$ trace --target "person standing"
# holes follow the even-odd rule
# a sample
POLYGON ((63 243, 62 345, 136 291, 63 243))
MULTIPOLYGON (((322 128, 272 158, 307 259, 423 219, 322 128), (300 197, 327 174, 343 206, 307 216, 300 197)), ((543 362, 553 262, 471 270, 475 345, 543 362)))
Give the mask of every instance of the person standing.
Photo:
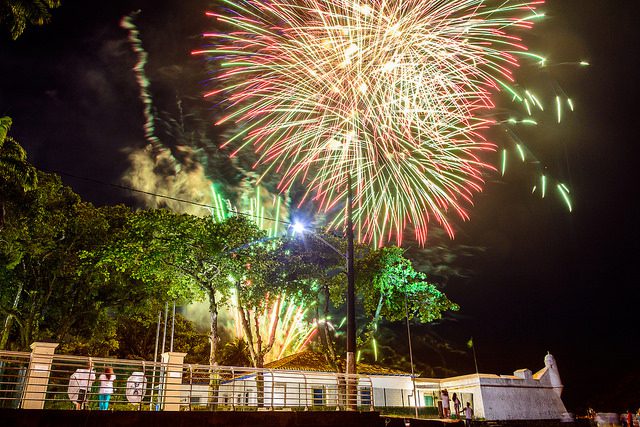
POLYGON ((629 409, 627 412, 627 426, 632 427, 634 427, 633 415, 631 411, 629 409))
POLYGON ((100 375, 99 379, 100 383, 99 394, 99 410, 108 410, 110 398, 114 391, 113 384, 116 378, 112 367, 106 367, 104 373, 100 375))
POLYGON ((450 414, 450 408, 448 391, 444 388, 441 393, 441 399, 442 403, 443 415, 444 418, 448 418, 450 414))
POLYGON ((79 368, 71 375, 69 383, 70 394, 69 395, 72 399, 76 410, 85 409, 88 396, 88 394, 96 378, 91 359, 88 363, 86 368, 79 368))
POLYGON ((473 410, 471 407, 470 401, 466 403, 466 408, 464 409, 465 421, 465 425, 466 427, 470 427, 471 425, 471 421, 473 417, 473 410))
POLYGON ((451 399, 453 403, 455 412, 456 418, 460 418, 460 415, 461 403, 457 396, 458 395, 454 392, 451 399))

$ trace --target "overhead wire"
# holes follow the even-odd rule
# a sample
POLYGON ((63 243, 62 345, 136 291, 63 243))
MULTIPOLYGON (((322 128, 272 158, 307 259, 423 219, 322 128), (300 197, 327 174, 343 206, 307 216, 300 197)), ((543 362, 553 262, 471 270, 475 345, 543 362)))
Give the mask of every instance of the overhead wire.
MULTIPOLYGON (((197 206, 216 211, 220 211, 224 212, 225 211, 213 205, 194 201, 172 196, 151 192, 120 184, 102 181, 97 179, 73 174, 58 170, 50 170, 50 172, 60 175, 95 183, 120 189, 136 193, 139 193, 151 196, 197 206)), ((293 226, 292 222, 264 216, 260 216, 235 210, 231 210, 234 214, 243 216, 258 220, 267 220, 276 222, 277 221, 288 226, 293 226)))

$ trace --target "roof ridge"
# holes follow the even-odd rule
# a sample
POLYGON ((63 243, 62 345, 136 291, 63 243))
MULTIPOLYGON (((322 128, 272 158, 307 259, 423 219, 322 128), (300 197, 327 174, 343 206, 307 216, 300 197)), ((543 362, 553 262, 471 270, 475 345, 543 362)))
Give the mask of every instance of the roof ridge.
MULTIPOLYGON (((322 372, 331 373, 336 372, 330 365, 323 354, 317 351, 306 349, 274 361, 267 363, 264 367, 268 369, 279 369, 322 372)), ((409 373, 398 369, 386 367, 372 363, 360 362, 356 366, 360 368, 358 371, 365 374, 382 375, 412 375, 409 373)), ((345 361, 339 360, 340 364, 343 365, 345 361)))

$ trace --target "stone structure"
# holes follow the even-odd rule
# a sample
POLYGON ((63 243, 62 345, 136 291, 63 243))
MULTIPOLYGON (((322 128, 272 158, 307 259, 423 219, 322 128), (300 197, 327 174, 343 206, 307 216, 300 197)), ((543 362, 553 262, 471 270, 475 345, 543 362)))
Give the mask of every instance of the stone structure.
POLYGON ((170 352, 166 352, 162 354, 162 363, 165 364, 165 369, 162 376, 163 382, 161 389, 163 392, 161 399, 163 403, 163 410, 168 411, 179 411, 181 405, 182 393, 181 386, 183 382, 182 376, 183 362, 186 353, 170 352))
POLYGON ((31 345, 32 351, 28 369, 27 378, 21 405, 22 409, 43 409, 45 401, 47 389, 51 372, 51 367, 54 353, 59 344, 56 343, 36 342, 31 345))
POLYGON ((476 416, 490 420, 543 420, 562 419, 567 411, 561 399, 561 395, 563 387, 555 360, 549 353, 545 358, 545 367, 535 373, 527 369, 519 369, 512 375, 473 374, 450 378, 440 379, 417 379, 418 389, 426 389, 430 391, 436 387, 448 390, 450 395, 455 392, 462 396, 463 406, 467 405, 465 401, 471 401, 476 416))

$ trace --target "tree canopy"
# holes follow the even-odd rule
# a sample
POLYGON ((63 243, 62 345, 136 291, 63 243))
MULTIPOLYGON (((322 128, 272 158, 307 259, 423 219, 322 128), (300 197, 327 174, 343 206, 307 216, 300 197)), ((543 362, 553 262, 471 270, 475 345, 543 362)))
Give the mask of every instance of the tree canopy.
MULTIPOLYGON (((302 236, 269 237, 244 215, 232 215, 223 220, 178 213, 165 209, 134 210, 123 205, 98 207, 84 201, 56 176, 38 171, 27 160, 25 151, 8 134, 12 120, 4 117, 0 121, 0 183, 3 221, 0 225, 0 312, 3 317, 0 348, 26 349, 36 339, 61 341, 63 351, 84 354, 150 358, 157 312, 168 302, 184 305, 203 300, 208 310, 208 332, 198 332, 193 322, 178 316, 177 348, 199 355, 194 361, 248 363, 258 367, 282 354, 295 334, 301 344, 309 344, 314 336, 329 360, 338 370, 341 339, 338 326, 330 321, 331 313, 341 312, 346 289, 344 238, 320 231, 302 236), (223 340, 220 315, 236 320, 235 333, 223 340)), ((397 247, 374 248, 362 244, 356 245, 356 286, 360 347, 375 339, 379 324, 409 318, 421 322, 431 322, 457 307, 424 273, 415 270, 412 261, 397 247)))
POLYGON ((61 0, 0 0, 0 22, 13 40, 15 40, 21 36, 28 25, 34 25, 38 26, 43 25, 49 22, 51 18, 51 10, 61 6, 61 0))

